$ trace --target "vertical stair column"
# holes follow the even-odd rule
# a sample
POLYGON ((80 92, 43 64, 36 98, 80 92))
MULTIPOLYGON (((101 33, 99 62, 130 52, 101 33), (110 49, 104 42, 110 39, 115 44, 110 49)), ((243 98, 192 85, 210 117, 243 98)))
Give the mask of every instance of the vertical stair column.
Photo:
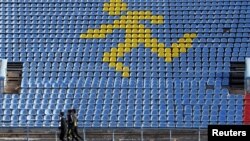
POLYGON ((250 58, 246 58, 246 62, 245 77, 245 90, 244 105, 244 112, 243 119, 244 117, 243 121, 245 125, 246 124, 250 125, 250 58))

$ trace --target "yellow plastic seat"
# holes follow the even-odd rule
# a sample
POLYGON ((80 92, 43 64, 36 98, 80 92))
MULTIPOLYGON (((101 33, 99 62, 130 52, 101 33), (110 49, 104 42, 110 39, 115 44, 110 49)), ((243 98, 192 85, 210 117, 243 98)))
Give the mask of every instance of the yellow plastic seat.
POLYGON ((107 28, 112 28, 112 25, 107 25, 107 28))
POLYGON ((190 37, 192 38, 196 38, 197 36, 197 34, 195 33, 191 33, 190 37))
POLYGON ((141 33, 137 35, 139 39, 145 39, 145 37, 143 33, 141 33))
POLYGON ((157 18, 159 20, 164 20, 164 17, 160 15, 158 15, 157 18))
POLYGON ((173 54, 172 52, 172 57, 179 57, 179 53, 175 52, 173 54))
POLYGON ((94 29, 93 32, 95 34, 99 34, 100 33, 100 29, 94 29))
POLYGON ((107 6, 104 5, 107 4, 107 3, 104 4, 103 11, 108 11, 109 9, 109 7, 107 6))
POLYGON ((180 43, 179 42, 178 47, 181 48, 185 47, 185 43, 180 43))
POLYGON ((121 10, 120 4, 119 6, 118 4, 115 8, 116 13, 117 12, 121 10))
POLYGON ((139 16, 137 15, 135 15, 131 18, 135 19, 139 19, 139 16))
POLYGON ((114 53, 118 51, 117 48, 111 48, 111 52, 114 53))
POLYGON ((185 33, 187 34, 184 34, 184 38, 190 38, 190 34, 189 33, 185 33))
POLYGON ((111 7, 115 7, 115 3, 120 1, 114 0, 110 0, 109 6, 111 7))
POLYGON ((94 29, 89 29, 88 28, 87 33, 94 33, 94 29))
POLYGON ((126 24, 126 20, 120 20, 120 22, 118 23, 122 24, 126 24))
POLYGON ((188 43, 192 43, 192 39, 191 38, 187 38, 186 41, 188 43))
POLYGON ((181 38, 177 41, 180 43, 184 43, 185 41, 185 39, 181 38))
POLYGON ((100 29, 100 31, 99 32, 104 34, 106 31, 106 29, 100 29))
POLYGON ((116 57, 110 57, 110 62, 116 62, 117 61, 116 57))
POLYGON ((113 11, 109 11, 109 15, 115 15, 117 14, 113 11))
POLYGON ((122 76, 126 78, 129 77, 129 72, 124 72, 123 71, 122 76))
POLYGON ((180 48, 180 52, 184 53, 187 52, 186 48, 180 48))
POLYGON ((147 11, 146 10, 145 15, 151 15, 152 14, 151 11, 147 11))
POLYGON ((152 21, 151 19, 151 24, 157 24, 158 22, 158 20, 154 19, 152 21))
POLYGON ((132 38, 132 43, 137 43, 138 41, 138 39, 136 38, 132 38))
POLYGON ((100 34, 93 34, 93 38, 99 38, 100 36, 100 34))
POLYGON ((138 40, 139 43, 144 43, 146 41, 144 39, 140 38, 138 40))
POLYGON ((123 57, 124 53, 122 52, 118 52, 117 55, 117 57, 123 57))
POLYGON ((123 67, 121 66, 117 67, 116 66, 116 71, 122 71, 123 69, 123 67))
POLYGON ((145 16, 144 15, 140 15, 139 18, 140 19, 145 19, 145 16))
POLYGON ((165 53, 165 57, 169 57, 167 58, 172 57, 172 54, 170 53, 165 53))
POLYGON ((116 65, 116 63, 112 62, 110 64, 109 62, 109 67, 115 67, 116 65))
MULTIPOLYGON (((137 27, 134 29, 132 29, 132 33, 135 34, 139 33, 138 32, 138 28, 137 27)), ((133 27, 135 27, 134 25, 133 27)))
POLYGON ((120 20, 114 20, 114 25, 119 25, 120 24, 120 20))
POLYGON ((132 36, 133 40, 134 38, 138 38, 138 35, 137 34, 133 34, 132 36))
POLYGON ((125 41, 125 43, 132 43, 132 40, 130 38, 126 38, 125 41))
POLYGON ((165 60, 167 62, 171 62, 172 60, 172 58, 170 57, 166 57, 165 60))
POLYGON ((133 48, 138 46, 138 42, 133 42, 131 46, 132 48, 133 46, 133 48))
POLYGON ((152 20, 157 20, 157 16, 153 15, 151 17, 152 20))
POLYGON ((99 38, 105 38, 106 37, 105 34, 99 34, 99 38))
POLYGON ((126 23, 127 16, 123 15, 121 16, 120 17, 120 23, 126 23))
POLYGON ((116 65, 116 67, 122 67, 124 65, 120 62, 117 62, 116 65))
POLYGON ((152 47, 154 48, 158 48, 158 44, 156 43, 151 43, 152 47))
POLYGON ((121 7, 122 6, 123 7, 127 7, 127 4, 126 3, 122 3, 121 7))
POLYGON ((145 43, 150 43, 152 41, 149 39, 145 39, 145 43))
POLYGON ((120 45, 120 48, 118 44, 118 48, 119 47, 117 51, 119 53, 123 53, 124 51, 124 43, 122 48, 120 45))
POLYGON ((127 7, 123 6, 124 7, 121 7, 122 12, 123 11, 127 10, 127 7))
POLYGON ((123 72, 129 72, 129 67, 123 67, 123 72))
POLYGON ((125 37, 126 39, 131 38, 132 38, 132 34, 126 34, 125 37))
POLYGON ((115 11, 115 9, 114 5, 109 7, 109 12, 114 11, 115 11))
POLYGON ((165 47, 164 43, 159 43, 158 46, 158 48, 164 48, 165 47))
POLYGON ((105 57, 109 57, 110 55, 110 53, 108 52, 104 52, 103 56, 105 57))
POLYGON ((157 43, 157 39, 153 38, 151 40, 152 43, 157 43))
POLYGON ((151 30, 149 29, 145 29, 145 33, 148 33, 149 36, 151 34, 151 30))
POLYGON ((132 33, 132 29, 129 29, 129 28, 125 30, 126 34, 128 34, 132 33))
POLYGON ((158 49, 154 47, 151 49, 152 52, 157 53, 157 51, 158 49))
POLYGON ((146 15, 145 18, 145 19, 149 19, 147 20, 151 19, 151 16, 150 15, 146 15))
MULTIPOLYGON (((143 34, 144 34, 145 30, 143 29, 139 29, 138 33, 143 34)), ((139 25, 139 27, 140 27, 140 26, 139 25)))
POLYGON ((131 43, 127 43, 123 45, 125 46, 123 47, 127 48, 131 48, 132 44, 131 43))
POLYGON ((149 47, 148 48, 152 47, 151 43, 147 42, 145 43, 145 47, 149 47))
POLYGON ((112 29, 107 29, 106 32, 108 33, 112 33, 112 29))
POLYGON ((174 48, 178 47, 178 44, 177 43, 173 43, 172 46, 172 48, 174 48))
POLYGON ((186 43, 185 46, 186 48, 190 48, 192 46, 191 43, 186 43))
POLYGON ((124 24, 120 24, 119 28, 124 29, 122 28, 126 28, 126 25, 124 24))
POLYGON ((115 28, 119 28, 120 26, 120 24, 116 24, 112 27, 115 28))
POLYGON ((178 53, 179 52, 179 48, 173 48, 172 51, 174 53, 178 53))
POLYGON ((116 57, 117 55, 117 53, 115 52, 111 52, 110 56, 112 57, 116 57))
POLYGON ((140 25, 133 24, 131 28, 136 28, 134 29, 138 30, 139 26, 140 25))
POLYGON ((88 34, 87 33, 86 38, 93 38, 93 34, 88 34))
POLYGON ((128 11, 127 14, 128 15, 133 15, 132 11, 128 11))
POLYGON ((107 27, 107 25, 106 24, 102 24, 100 27, 102 28, 100 29, 106 29, 107 27))
POLYGON ((86 38, 87 37, 86 34, 82 34, 81 33, 80 38, 86 38))
POLYGON ((164 52, 159 52, 158 55, 160 57, 164 57, 165 56, 164 52))
POLYGON ((162 19, 158 19, 156 24, 163 24, 164 22, 164 20, 162 19))
POLYGON ((145 11, 139 11, 138 14, 144 16, 145 15, 145 11))
POLYGON ((127 15, 126 18, 127 19, 132 19, 132 16, 131 15, 127 15))
POLYGON ((110 58, 108 57, 103 57, 103 62, 109 62, 110 58))
POLYGON ((120 0, 110 0, 110 3, 113 3, 120 2, 120 0))
POLYGON ((130 52, 132 50, 129 48, 125 48, 124 52, 130 52))
POLYGON ((161 48, 158 48, 158 52, 161 53, 161 52, 164 53, 165 51, 163 47, 159 47, 161 48))
POLYGON ((139 12, 137 11, 132 11, 132 15, 139 15, 139 12))
POLYGON ((171 48, 165 48, 165 53, 171 53, 171 48))

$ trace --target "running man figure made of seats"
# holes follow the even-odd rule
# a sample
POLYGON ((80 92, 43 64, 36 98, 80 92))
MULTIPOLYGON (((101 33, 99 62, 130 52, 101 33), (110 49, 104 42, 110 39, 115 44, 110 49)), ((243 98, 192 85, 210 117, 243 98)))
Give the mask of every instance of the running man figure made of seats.
POLYGON ((193 39, 197 36, 196 33, 185 33, 183 37, 179 39, 176 43, 172 43, 171 47, 165 47, 165 43, 160 43, 157 38, 153 38, 151 29, 145 27, 145 25, 141 24, 139 20, 150 20, 151 24, 164 24, 164 17, 161 15, 152 15, 152 11, 133 11, 127 10, 127 4, 119 0, 111 0, 107 3, 104 3, 103 10, 107 12, 112 16, 118 16, 119 14, 120 18, 116 20, 115 19, 113 24, 102 24, 99 29, 88 29, 86 33, 82 33, 79 38, 106 38, 106 34, 111 34, 114 29, 125 29, 125 42, 118 43, 118 47, 114 47, 108 52, 104 52, 103 57, 103 62, 109 63, 109 67, 114 68, 116 71, 121 72, 123 77, 129 77, 130 70, 128 66, 124 66, 123 62, 119 62, 116 60, 120 57, 124 57, 124 53, 130 53, 132 48, 136 48, 140 43, 144 43, 146 48, 151 48, 151 51, 158 54, 158 57, 164 58, 166 62, 171 62, 172 58, 179 57, 181 53, 185 53, 192 45, 193 39), (126 14, 122 14, 123 11, 126 14))

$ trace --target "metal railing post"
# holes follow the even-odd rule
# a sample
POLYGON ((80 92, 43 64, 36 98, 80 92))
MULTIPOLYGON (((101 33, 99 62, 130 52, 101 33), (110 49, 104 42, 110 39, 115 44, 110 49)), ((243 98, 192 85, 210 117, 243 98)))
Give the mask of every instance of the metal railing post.
POLYGON ((115 134, 113 129, 112 140, 113 141, 115 141, 115 134))
POLYGON ((144 140, 143 135, 143 128, 141 128, 141 141, 143 141, 144 140))
POLYGON ((169 140, 171 141, 172 139, 172 132, 170 128, 169 133, 169 140))
POLYGON ((27 141, 29 141, 29 126, 27 122, 26 125, 26 131, 27 137, 27 141))
POLYGON ((56 141, 58 140, 57 137, 57 131, 55 131, 55 137, 56 141))
POLYGON ((200 141, 200 126, 199 128, 198 131, 199 129, 198 136, 198 141, 200 141))
POLYGON ((83 128, 83 137, 84 141, 87 141, 86 138, 85 128, 83 128))

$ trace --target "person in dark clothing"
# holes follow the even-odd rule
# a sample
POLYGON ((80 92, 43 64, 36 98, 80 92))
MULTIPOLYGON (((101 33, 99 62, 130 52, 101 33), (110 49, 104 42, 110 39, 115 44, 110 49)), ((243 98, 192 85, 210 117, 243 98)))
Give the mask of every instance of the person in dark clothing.
POLYGON ((60 132, 60 139, 61 141, 65 141, 65 136, 67 132, 67 125, 66 120, 64 116, 64 112, 61 112, 60 115, 60 128, 59 126, 60 132))
POLYGON ((72 109, 72 115, 74 126, 73 128, 74 132, 73 130, 74 134, 75 135, 82 140, 83 140, 81 136, 80 136, 78 132, 77 121, 76 109, 72 109))
POLYGON ((68 125, 67 140, 69 141, 71 136, 72 140, 74 140, 78 141, 78 138, 75 136, 74 131, 74 124, 72 114, 72 110, 68 110, 67 121, 68 119, 68 125))

